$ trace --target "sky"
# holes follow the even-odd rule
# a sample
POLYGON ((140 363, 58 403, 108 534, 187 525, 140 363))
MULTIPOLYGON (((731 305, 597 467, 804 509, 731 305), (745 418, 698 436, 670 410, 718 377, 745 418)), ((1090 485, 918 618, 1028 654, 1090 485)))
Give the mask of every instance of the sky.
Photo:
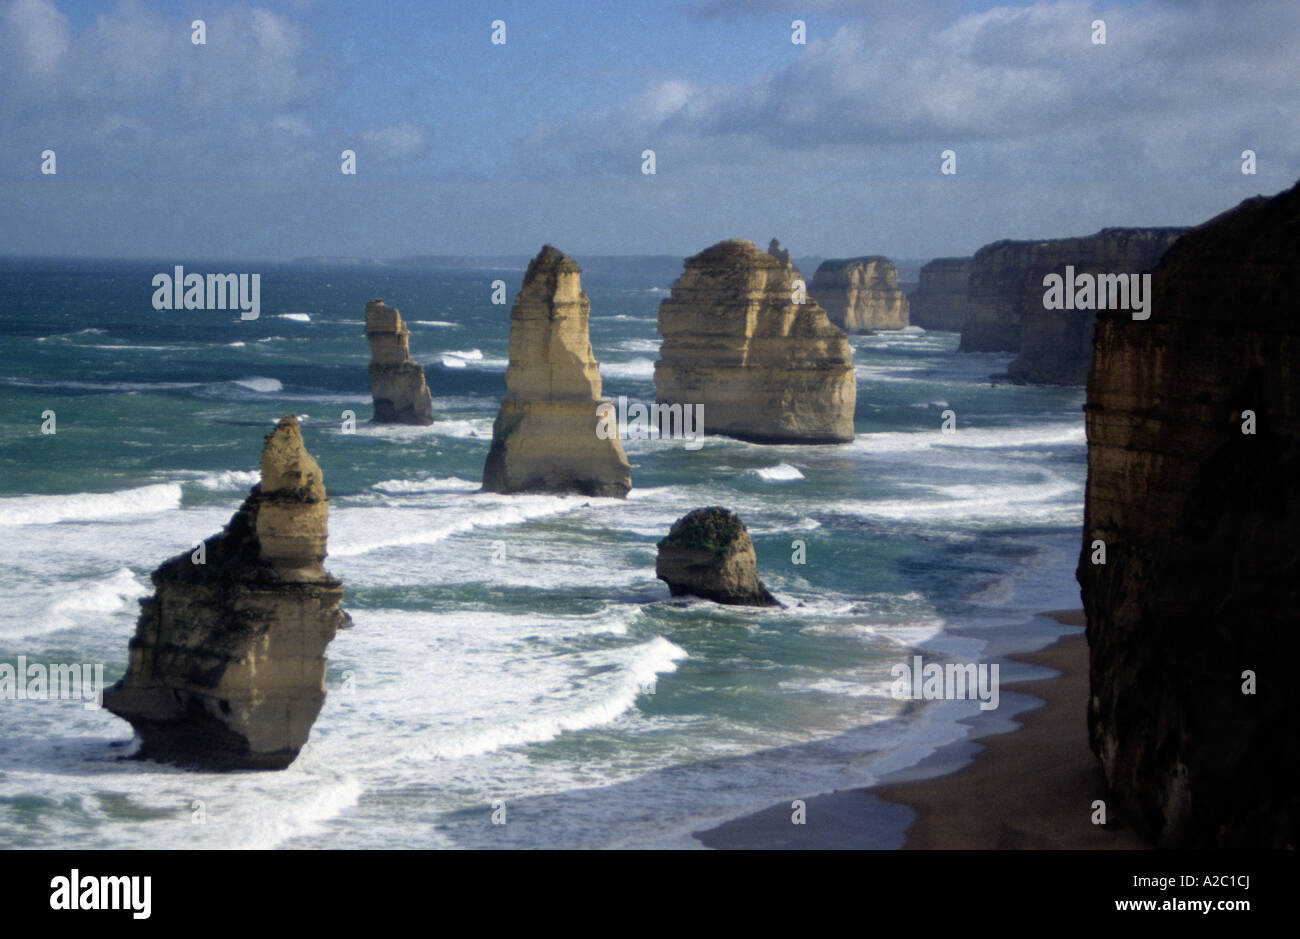
POLYGON ((773 0, 308 2, 0 0, 0 254, 281 261, 301 256, 399 257, 414 254, 533 254, 547 241, 572 254, 692 254, 723 238, 779 239, 797 256, 887 255, 903 259, 965 254, 994 239, 1066 237, 1112 225, 1195 225, 1253 195, 1279 192, 1300 178, 1300 6, 1296 0, 1002 0, 773 0), (1242 150, 1256 152, 1256 174, 1242 174, 1242 150), (356 152, 356 174, 341 173, 343 150, 356 152), (941 173, 944 150, 955 152, 955 174, 941 173), (45 150, 55 151, 55 174, 41 173, 45 150), (204 20, 206 44, 192 42, 195 19, 204 20), (491 42, 496 20, 505 21, 505 44, 491 42), (644 173, 643 151, 654 150, 655 174, 644 173), (792 43, 795 20, 804 23, 806 43, 792 43), (1105 23, 1106 44, 1094 43, 1096 19, 1105 23))

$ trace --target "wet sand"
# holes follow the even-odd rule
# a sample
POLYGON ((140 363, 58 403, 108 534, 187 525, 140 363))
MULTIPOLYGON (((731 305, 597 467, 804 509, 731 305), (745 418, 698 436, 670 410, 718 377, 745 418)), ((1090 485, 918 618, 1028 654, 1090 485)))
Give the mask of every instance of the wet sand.
MULTIPOLYGON (((1068 634, 1040 652, 1011 655, 1012 659, 1058 671, 1059 675, 1038 680, 1000 683, 1041 700, 1043 705, 1017 715, 1011 732, 995 733, 963 744, 974 756, 966 766, 948 775, 827 794, 807 799, 807 824, 791 825, 791 806, 785 803, 696 835, 704 845, 715 848, 770 848, 1043 849, 1139 849, 1149 847, 1110 813, 1106 827, 1093 824, 1093 800, 1104 799, 1103 777, 1087 741, 1088 649, 1082 632, 1068 634), (913 819, 900 839, 898 833, 910 815, 913 819)), ((1083 611, 1055 611, 1048 614, 1064 625, 1083 626, 1083 611)))

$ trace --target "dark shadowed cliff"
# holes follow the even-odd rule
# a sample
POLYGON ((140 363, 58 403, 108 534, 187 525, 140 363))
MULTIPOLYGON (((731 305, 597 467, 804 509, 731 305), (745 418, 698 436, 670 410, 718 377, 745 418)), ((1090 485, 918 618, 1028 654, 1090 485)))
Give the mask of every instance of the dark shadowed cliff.
POLYGON ((1255 198, 1193 230, 1170 249, 1154 272, 1151 318, 1142 322, 1114 312, 1099 315, 1086 409, 1089 466, 1083 547, 1079 568, 1091 656, 1090 739, 1108 780, 1112 809, 1118 808, 1146 835, 1163 846, 1296 846, 1300 819, 1300 687, 1291 671, 1300 655, 1300 238, 1299 186, 1272 199, 1255 198), (1097 541, 1105 542, 1105 563, 1094 563, 1097 541))

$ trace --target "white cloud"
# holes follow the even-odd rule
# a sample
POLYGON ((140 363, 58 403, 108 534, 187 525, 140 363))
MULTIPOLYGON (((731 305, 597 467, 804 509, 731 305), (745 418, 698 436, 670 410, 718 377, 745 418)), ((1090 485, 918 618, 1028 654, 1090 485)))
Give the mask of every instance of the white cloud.
POLYGON ((426 136, 425 131, 418 125, 411 122, 404 122, 376 130, 365 130, 360 137, 381 159, 390 160, 404 159, 418 152, 423 146, 426 136))
POLYGON ((49 0, 13 0, 0 13, 0 45, 5 59, 18 67, 12 73, 6 68, 7 77, 12 80, 45 81, 56 75, 68 50, 70 41, 70 26, 67 17, 49 0))

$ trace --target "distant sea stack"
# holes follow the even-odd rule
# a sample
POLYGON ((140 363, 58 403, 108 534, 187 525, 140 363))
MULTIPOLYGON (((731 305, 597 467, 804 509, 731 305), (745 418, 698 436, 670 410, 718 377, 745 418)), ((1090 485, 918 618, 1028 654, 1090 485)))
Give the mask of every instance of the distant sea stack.
POLYGON ((658 331, 664 337, 654 376, 659 403, 703 404, 704 431, 760 443, 830 444, 853 440, 856 385, 851 349, 844 332, 830 322, 824 310, 811 296, 803 303, 795 303, 794 284, 803 278, 798 270, 745 240, 725 240, 685 260, 685 270, 659 308, 658 331))
POLYGON ((1087 387, 1088 475, 1083 546, 1078 567, 1091 657, 1089 732, 1116 807, 1158 846, 1292 848, 1300 846, 1300 687, 1292 670, 1300 657, 1300 321, 1300 190, 1299 186, 1271 199, 1255 198, 1191 231, 1169 250, 1153 273, 1151 319, 1104 312, 1097 319, 1095 356, 1087 387), (1105 543, 1105 563, 1095 563, 1097 540, 1105 543))
POLYGON ((952 257, 932 260, 920 269, 918 286, 909 296, 910 322, 927 330, 937 330, 958 332, 962 330, 967 315, 967 299, 972 259, 952 257))
POLYGON ((604 400, 598 366, 589 341, 590 300, 580 284, 580 266, 548 243, 530 263, 511 312, 509 364, 506 373, 506 393, 493 427, 493 439, 484 470, 484 490, 496 492, 574 492, 591 496, 624 497, 631 487, 630 465, 618 438, 601 439, 597 432, 597 408, 604 400))
POLYGON ((367 303, 365 313, 365 331, 371 347, 371 362, 369 367, 374 403, 373 422, 424 425, 433 424, 433 409, 423 367, 412 359, 409 352, 409 332, 397 309, 386 305, 381 299, 372 299, 367 303))
POLYGON ((972 261, 968 293, 968 305, 959 352, 1017 352, 1022 354, 1007 368, 1013 382, 1082 384, 1086 379, 1092 351, 1092 334, 1095 310, 1044 310, 1044 276, 1061 273, 1071 264, 1077 274, 1130 274, 1151 270, 1171 244, 1187 230, 1182 228, 1106 228, 1091 236, 1041 241, 1001 241, 979 248, 972 261))
POLYGON ((900 329, 909 325, 909 300, 898 284, 898 273, 895 264, 886 257, 870 256, 848 259, 826 260, 818 268, 807 290, 825 310, 833 323, 849 332, 867 332, 879 329, 900 329))
POLYGON ((656 576, 667 583, 673 595, 689 594, 729 605, 769 606, 780 605, 758 578, 753 543, 745 527, 737 515, 722 507, 696 509, 675 522, 668 535, 658 543, 656 576))
POLYGON ((782 247, 778 239, 772 238, 769 243, 768 253, 788 268, 793 266, 790 254, 790 252, 782 247))
POLYGON ((297 417, 285 416, 267 437, 261 460, 261 480, 222 532, 164 563, 151 576, 156 592, 143 602, 125 677, 104 692, 103 707, 131 723, 141 741, 139 756, 211 769, 281 769, 296 759, 325 700, 325 650, 338 629, 350 625, 350 617, 340 609, 343 585, 324 570, 328 501, 320 468, 305 448, 297 417))

